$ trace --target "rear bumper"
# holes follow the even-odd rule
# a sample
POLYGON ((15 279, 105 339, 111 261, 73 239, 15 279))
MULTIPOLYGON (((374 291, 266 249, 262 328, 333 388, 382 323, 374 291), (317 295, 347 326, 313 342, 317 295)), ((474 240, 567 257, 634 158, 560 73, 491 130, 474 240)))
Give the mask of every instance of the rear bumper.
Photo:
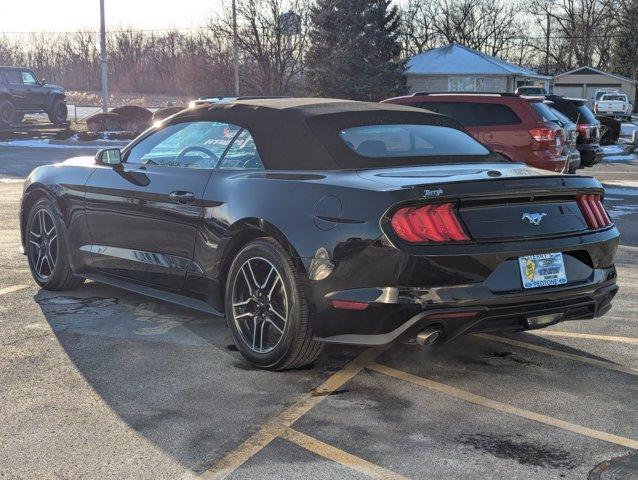
POLYGON ((574 147, 569 150, 568 161, 563 173, 573 172, 577 169, 581 167, 581 163, 580 152, 574 147))
MULTIPOLYGON (((613 278, 597 288, 593 288, 539 294, 539 295, 505 299, 491 303, 479 302, 469 302, 461 306, 443 305, 427 308, 411 309, 403 304, 394 304, 394 308, 405 320, 398 325, 393 321, 389 321, 384 329, 384 321, 379 322, 379 318, 389 318, 380 312, 391 307, 388 303, 382 307, 373 307, 365 312, 356 312, 377 318, 373 332, 344 333, 315 338, 326 343, 340 343, 362 345, 382 345, 393 341, 403 335, 413 336, 422 328, 435 326, 443 332, 439 342, 448 342, 464 334, 475 332, 487 332, 514 331, 541 328, 563 321, 589 319, 602 316, 611 308, 611 302, 618 289, 615 279, 615 271, 612 266, 613 278), (529 323, 529 319, 549 315, 555 316, 551 322, 537 327, 529 323)), ((404 295, 399 294, 398 298, 406 299, 404 295)))
POLYGON ((444 324, 444 342, 468 331, 489 330, 507 330, 525 328, 525 319, 532 315, 543 315, 559 311, 564 313, 558 321, 580 318, 591 318, 605 312, 616 291, 616 270, 613 264, 619 238, 617 228, 584 235, 543 240, 469 245, 425 255, 412 254, 378 243, 363 250, 353 257, 336 263, 334 270, 325 280, 308 282, 314 334, 319 341, 373 345, 390 342, 402 334, 432 324, 444 324), (518 260, 519 256, 562 251, 569 283, 561 286, 523 289, 518 260), (349 310, 332 306, 335 300, 364 304, 364 310, 349 310), (473 312, 471 316, 443 314, 473 312))
POLYGON ((581 157, 581 166, 592 166, 596 164, 601 162, 603 157, 603 151, 602 147, 598 144, 578 144, 577 147, 580 153, 581 157))
POLYGON ((528 155, 524 155, 522 159, 530 166, 555 172, 563 172, 569 160, 568 155, 556 155, 546 150, 542 150, 538 151, 530 151, 528 155))

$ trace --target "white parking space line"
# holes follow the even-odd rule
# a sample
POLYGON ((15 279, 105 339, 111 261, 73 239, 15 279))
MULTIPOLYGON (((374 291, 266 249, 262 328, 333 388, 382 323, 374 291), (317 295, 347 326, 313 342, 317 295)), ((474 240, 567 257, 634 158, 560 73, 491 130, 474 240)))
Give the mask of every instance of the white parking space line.
POLYGON ((281 436, 283 438, 315 454, 352 469, 372 478, 382 480, 406 480, 406 477, 369 462, 361 458, 346 452, 293 429, 286 429, 281 436))
POLYGON ((27 288, 29 288, 29 285, 12 285, 14 286, 7 287, 0 289, 0 296, 7 294, 27 288))
POLYGON ((542 336, 554 336, 570 338, 575 338, 593 340, 597 340, 610 341, 638 345, 638 338, 633 337, 615 336, 608 336, 604 335, 557 331, 545 331, 537 330, 532 334, 542 336))
POLYGON ((536 351, 541 353, 576 361, 607 369, 638 376, 638 369, 588 357, 581 355, 573 354, 529 343, 489 334, 477 334, 474 336, 481 338, 501 343, 536 351))
POLYGON ((331 393, 338 389, 363 370, 391 345, 367 349, 331 376, 313 392, 304 394, 299 400, 283 412, 270 420, 262 426, 260 430, 250 437, 236 449, 226 455, 212 468, 202 473, 202 478, 219 480, 225 478, 278 437, 282 437, 290 426, 309 411, 331 393))
POLYGON ((378 373, 430 389, 467 402, 478 405, 497 411, 514 415, 592 438, 634 449, 638 449, 638 440, 631 439, 596 430, 510 405, 438 382, 372 362, 367 368, 378 373))

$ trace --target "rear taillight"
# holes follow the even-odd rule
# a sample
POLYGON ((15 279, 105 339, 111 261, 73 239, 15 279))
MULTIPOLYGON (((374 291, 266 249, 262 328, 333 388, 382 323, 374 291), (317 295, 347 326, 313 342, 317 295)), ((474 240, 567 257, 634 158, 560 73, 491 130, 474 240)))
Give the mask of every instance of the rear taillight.
POLYGON ((453 241, 468 241, 470 238, 463 227, 456 211, 456 205, 452 203, 420 206, 404 207, 396 211, 392 217, 391 224, 397 235, 403 240, 410 243, 448 242, 453 241))
POLYGON ((590 138, 590 125, 588 124, 577 124, 577 129, 580 135, 586 140, 590 138))
POLYGON ((545 150, 549 150, 557 154, 565 140, 563 129, 554 129, 546 127, 538 127, 530 130, 529 133, 536 143, 535 149, 545 150))
POLYGON ((540 127, 529 130, 529 134, 531 135, 534 140, 540 143, 546 143, 555 141, 556 137, 556 131, 552 129, 545 127, 540 127))
POLYGON ((591 194, 583 195, 578 196, 578 203, 582 213, 586 220, 589 227, 594 230, 606 227, 612 223, 602 203, 602 199, 601 195, 591 194))

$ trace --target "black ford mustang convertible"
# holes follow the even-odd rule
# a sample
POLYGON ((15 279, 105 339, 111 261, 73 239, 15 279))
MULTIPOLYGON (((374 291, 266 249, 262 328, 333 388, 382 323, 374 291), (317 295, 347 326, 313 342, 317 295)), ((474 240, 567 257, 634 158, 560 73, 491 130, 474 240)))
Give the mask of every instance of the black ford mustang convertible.
POLYGON ((385 344, 407 333, 423 344, 448 341, 467 332, 540 328, 560 321, 598 317, 608 311, 617 289, 614 257, 620 235, 602 205, 603 188, 594 178, 551 174, 502 159, 469 136, 455 120, 422 110, 394 105, 318 99, 243 100, 184 111, 151 128, 122 150, 103 150, 94 158, 76 158, 34 170, 26 182, 21 210, 22 244, 36 282, 47 290, 74 289, 88 278, 225 317, 240 353, 261 368, 286 369, 311 363, 325 342, 370 345, 385 344))

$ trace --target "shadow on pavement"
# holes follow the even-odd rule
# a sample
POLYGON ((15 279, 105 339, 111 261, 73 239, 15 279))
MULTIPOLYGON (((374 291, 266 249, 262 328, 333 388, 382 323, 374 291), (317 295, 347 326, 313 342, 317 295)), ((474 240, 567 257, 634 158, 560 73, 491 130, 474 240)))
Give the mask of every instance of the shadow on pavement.
POLYGON ((231 336, 222 319, 208 318, 200 313, 90 282, 79 289, 62 295, 41 291, 34 297, 68 356, 89 384, 108 406, 130 426, 185 466, 196 472, 205 470, 259 429, 263 423, 295 401, 297 396, 310 391, 360 351, 354 348, 327 348, 312 368, 286 372, 270 372, 254 369, 233 349, 231 336))

